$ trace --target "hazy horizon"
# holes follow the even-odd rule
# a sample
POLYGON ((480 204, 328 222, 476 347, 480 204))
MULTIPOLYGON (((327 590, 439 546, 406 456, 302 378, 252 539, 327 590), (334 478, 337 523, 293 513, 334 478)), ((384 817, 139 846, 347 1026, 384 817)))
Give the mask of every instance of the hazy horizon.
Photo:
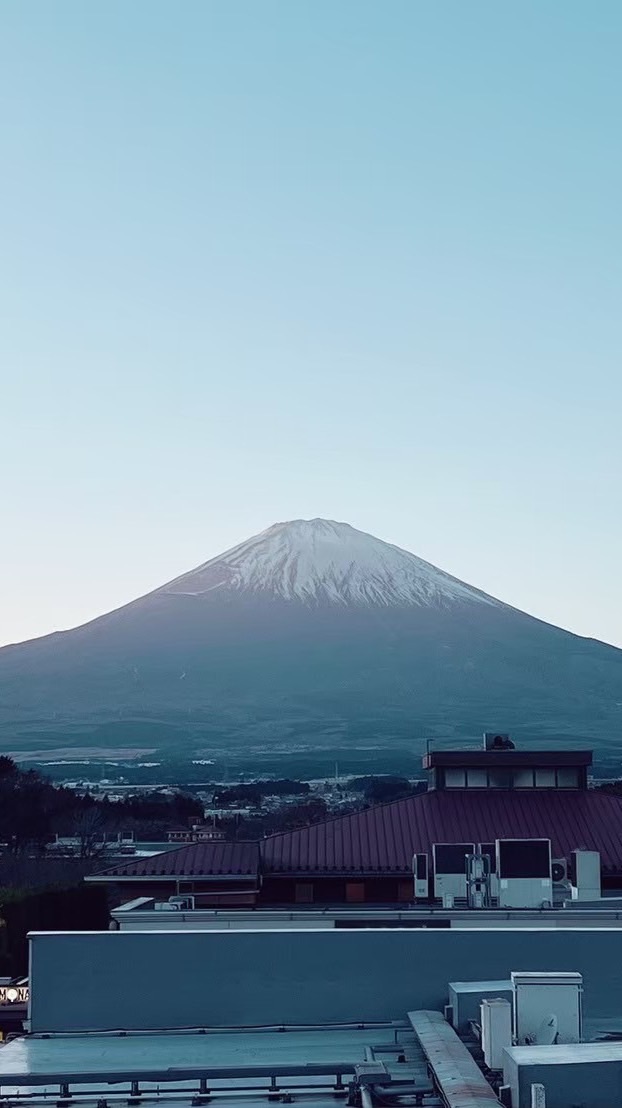
POLYGON ((0 423, 3 523, 0 570, 0 645, 81 624, 142 595, 279 520, 319 516, 342 520, 405 549, 521 610, 580 634, 622 646, 620 471, 622 240, 620 145, 622 8, 616 3, 501 6, 489 0, 432 4, 269 0, 171 4, 169 0, 7 0, 0 13, 3 174, 0 358, 4 384, 0 423))

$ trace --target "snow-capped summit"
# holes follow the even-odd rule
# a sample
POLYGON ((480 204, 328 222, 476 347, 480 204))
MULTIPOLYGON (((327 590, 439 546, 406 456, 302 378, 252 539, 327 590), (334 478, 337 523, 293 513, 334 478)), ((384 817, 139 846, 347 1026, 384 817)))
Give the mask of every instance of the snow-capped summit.
POLYGON ((168 594, 201 596, 216 590, 257 593, 273 598, 298 601, 308 605, 325 604, 379 606, 447 606, 467 602, 496 605, 500 603, 479 590, 467 585, 413 554, 341 522, 314 518, 278 523, 168 584, 160 591, 168 594))

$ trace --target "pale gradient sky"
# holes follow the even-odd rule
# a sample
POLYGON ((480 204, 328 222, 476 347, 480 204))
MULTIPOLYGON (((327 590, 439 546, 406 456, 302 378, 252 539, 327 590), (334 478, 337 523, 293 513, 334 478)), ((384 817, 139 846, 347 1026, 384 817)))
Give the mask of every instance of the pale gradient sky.
POLYGON ((618 0, 527 0, 513 4, 476 0, 4 0, 0 8, 0 374, 0 643, 78 624, 155 587, 279 519, 322 516, 344 520, 405 547, 506 601, 574 631, 622 644, 621 548, 622 392, 622 6, 618 0))

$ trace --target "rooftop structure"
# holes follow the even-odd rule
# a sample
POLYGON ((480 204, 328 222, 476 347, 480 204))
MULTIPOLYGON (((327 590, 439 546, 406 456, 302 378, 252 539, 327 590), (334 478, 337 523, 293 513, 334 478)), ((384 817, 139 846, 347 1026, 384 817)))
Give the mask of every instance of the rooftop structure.
POLYGON ((256 881, 260 863, 259 844, 252 842, 239 842, 225 843, 217 841, 192 843, 145 859, 137 859, 109 869, 106 874, 114 875, 117 880, 132 880, 138 877, 165 878, 178 875, 192 877, 247 878, 256 881))
POLYGON ((225 841, 225 834, 224 830, 217 828, 213 822, 212 824, 193 824, 192 827, 185 827, 175 828, 168 831, 167 836, 169 843, 179 843, 202 842, 221 841, 225 841))
POLYGON ((531 932, 518 928, 506 933, 452 932, 314 933, 310 932, 183 934, 38 933, 31 936, 30 1034, 0 1048, 0 1098, 12 1103, 25 1098, 34 1106, 75 1103, 104 1108, 123 1103, 193 1106, 223 1099, 231 1108, 252 1107, 275 1101, 327 1108, 341 1098, 349 1108, 490 1108, 501 1103, 516 1108, 532 1108, 534 1083, 543 1084, 548 1108, 566 1108, 579 1102, 586 1108, 608 1108, 616 1101, 622 1069, 622 1043, 610 1041, 622 1012, 622 987, 614 971, 619 941, 617 932, 531 932), (473 977, 452 980, 453 972, 467 969, 473 977), (513 972, 516 965, 533 967, 531 972, 513 972))
POLYGON ((622 799, 587 787, 587 771, 592 759, 589 751, 517 751, 507 736, 486 737, 484 749, 473 751, 436 751, 425 754, 424 765, 429 775, 429 790, 423 793, 286 832, 271 835, 258 843, 195 843, 169 853, 165 862, 152 858, 112 867, 86 880, 117 886, 117 903, 141 896, 189 895, 196 897, 196 908, 226 905, 224 894, 235 895, 238 906, 263 906, 363 904, 402 905, 433 901, 441 895, 431 882, 413 891, 413 858, 419 858, 427 876, 434 873, 437 846, 463 844, 463 857, 470 852, 486 854, 492 859, 498 839, 540 839, 549 841, 551 857, 566 871, 576 850, 599 853, 603 884, 616 889, 622 884, 622 799))
POLYGON ((430 751, 424 756, 423 765, 429 774, 430 788, 475 789, 548 789, 587 789, 587 771, 592 762, 592 751, 551 751, 507 749, 500 746, 470 751, 430 751))
POLYGON ((577 848, 599 850, 604 870, 622 875, 622 799, 605 794, 578 790, 572 796, 552 790, 545 793, 499 789, 482 794, 475 791, 431 791, 292 831, 270 836, 261 843, 263 873, 329 873, 336 871, 361 874, 388 873, 411 874, 413 853, 431 853, 434 843, 494 842, 498 838, 551 838, 554 857, 567 857, 577 848))
POLYGON ((339 906, 318 908, 278 909, 236 906, 237 896, 233 894, 218 907, 197 907, 195 898, 182 896, 163 903, 152 897, 138 897, 111 910, 110 928, 125 931, 191 930, 196 931, 248 930, 338 930, 439 929, 492 929, 517 927, 534 929, 599 928, 622 928, 622 899, 604 898, 592 904, 571 902, 555 908, 480 909, 434 906, 391 908, 375 906, 339 906))
POLYGON ((591 1016, 616 1017, 622 1010, 622 988, 617 975, 620 929, 526 929, 516 923, 508 928, 430 929, 274 929, 256 930, 34 933, 30 940, 30 1029, 37 1033, 162 1029, 251 1027, 365 1023, 400 1019, 417 1007, 442 1011, 448 999, 449 981, 508 980, 516 967, 537 971, 582 972, 591 1016))
POLYGON ((351 1081, 380 1074, 386 1088, 386 1097, 397 1105, 397 1089, 389 1091, 394 1081, 401 1092, 416 1088, 428 1108, 442 1104, 427 1074, 424 1055, 411 1028, 404 1020, 335 1028, 328 1024, 306 1029, 237 1029, 209 1034, 187 1033, 57 1036, 50 1038, 32 1037, 11 1043, 0 1051, 0 1090, 2 1097, 26 1093, 40 1103, 70 1091, 92 1102, 111 1097, 111 1081, 114 1096, 137 1097, 184 1105, 222 1100, 228 1106, 265 1106, 267 1099, 303 1101, 315 1108, 334 1108, 335 1101, 346 1096, 351 1081))

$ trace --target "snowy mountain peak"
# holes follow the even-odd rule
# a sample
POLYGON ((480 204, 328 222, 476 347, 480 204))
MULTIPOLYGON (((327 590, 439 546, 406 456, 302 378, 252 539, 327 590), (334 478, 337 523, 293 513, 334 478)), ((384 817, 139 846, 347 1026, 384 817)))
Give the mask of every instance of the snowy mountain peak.
POLYGON ((500 605, 499 601, 462 582, 403 549, 384 542, 345 523, 321 519, 280 522, 164 586, 159 593, 200 596, 218 590, 261 594, 269 598, 301 602, 308 605, 331 604, 365 606, 408 606, 445 607, 467 602, 500 605))

